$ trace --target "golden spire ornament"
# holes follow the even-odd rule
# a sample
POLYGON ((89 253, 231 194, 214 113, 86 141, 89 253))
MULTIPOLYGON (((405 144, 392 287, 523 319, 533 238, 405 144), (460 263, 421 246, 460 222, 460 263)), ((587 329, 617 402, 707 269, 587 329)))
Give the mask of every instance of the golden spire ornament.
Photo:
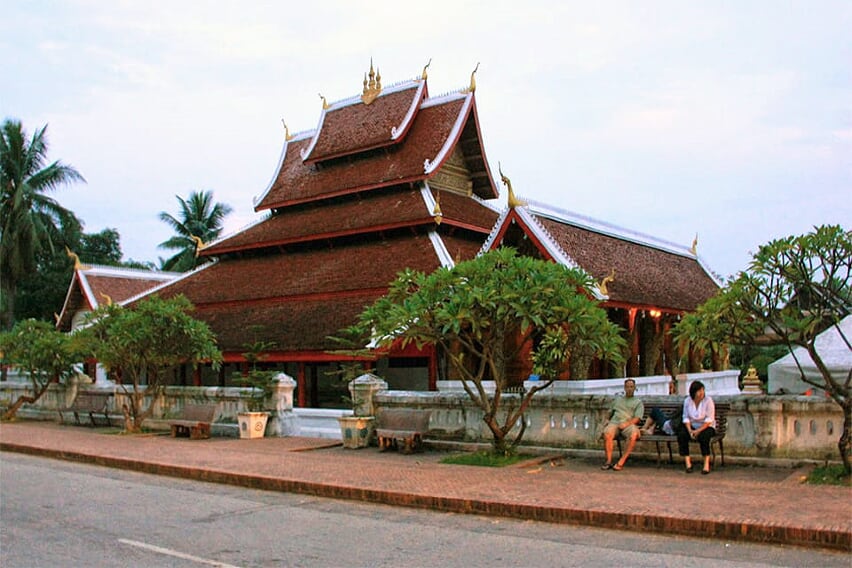
POLYGON ((373 62, 371 57, 370 69, 368 74, 365 74, 364 81, 364 86, 361 98, 362 102, 366 105, 370 104, 378 97, 382 90, 381 77, 377 67, 374 72, 373 62))
POLYGON ((436 196, 435 205, 433 209, 433 216, 436 224, 440 225, 442 221, 442 211, 440 205, 440 189, 439 189, 436 196))

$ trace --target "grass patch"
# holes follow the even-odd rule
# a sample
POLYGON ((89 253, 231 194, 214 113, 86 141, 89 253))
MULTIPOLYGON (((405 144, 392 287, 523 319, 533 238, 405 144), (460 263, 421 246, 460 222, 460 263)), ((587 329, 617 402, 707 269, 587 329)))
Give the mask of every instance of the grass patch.
POLYGON ((842 465, 832 465, 820 466, 814 469, 807 478, 807 483, 821 485, 831 485, 852 486, 852 477, 846 474, 842 465))
POLYGON ((450 464, 492 467, 504 467, 528 460, 532 456, 521 454, 515 454, 507 456, 502 454, 497 454, 487 451, 479 451, 479 452, 455 455, 449 456, 441 460, 441 463, 450 464))

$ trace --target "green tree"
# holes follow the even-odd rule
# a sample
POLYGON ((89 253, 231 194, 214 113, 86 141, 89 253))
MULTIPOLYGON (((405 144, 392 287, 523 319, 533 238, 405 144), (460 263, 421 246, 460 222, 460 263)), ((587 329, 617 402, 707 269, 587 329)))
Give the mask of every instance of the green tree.
POLYGON ((47 126, 36 131, 29 141, 20 122, 6 119, 0 130, 0 329, 10 329, 15 319, 15 303, 18 285, 25 275, 34 271, 36 266, 36 254, 43 249, 54 250, 60 234, 60 226, 69 227, 81 224, 72 213, 46 194, 62 185, 75 181, 86 181, 75 169, 58 161, 46 165, 48 144, 45 134, 47 126))
POLYGON ((91 353, 107 370, 120 372, 121 378, 119 387, 131 402, 122 406, 127 432, 140 432, 145 419, 149 418, 153 411, 154 403, 162 393, 164 386, 163 382, 168 373, 183 364, 190 363, 194 366, 202 362, 211 362, 217 369, 223 358, 216 345, 215 337, 207 324, 195 319, 190 315, 194 308, 188 299, 181 295, 165 300, 153 295, 130 308, 115 304, 101 307, 91 314, 91 325, 81 332, 85 336, 91 353), (146 398, 150 401, 146 407, 146 398))
POLYGON ((387 294, 365 309, 356 325, 348 330, 346 335, 359 334, 379 346, 388 347, 396 342, 435 345, 445 354, 471 400, 484 412, 483 418, 493 437, 493 448, 496 453, 511 453, 523 437, 525 422, 521 419, 535 393, 549 386, 564 369, 570 356, 569 347, 576 338, 583 338, 582 345, 598 356, 620 362, 624 343, 617 326, 607 320, 606 313, 589 294, 594 282, 584 271, 519 255, 512 249, 507 248, 489 252, 451 268, 441 268, 429 275, 409 270, 402 272, 390 286, 387 294), (503 397, 511 379, 507 373, 507 364, 532 345, 533 370, 543 380, 519 397, 503 397), (514 440, 508 440, 509 433, 520 419, 520 429, 514 440), (494 393, 486 392, 486 380, 494 380, 494 393))
POLYGON ((21 395, 12 404, 2 418, 4 420, 12 419, 24 403, 34 403, 40 399, 47 390, 51 382, 57 382, 74 374, 73 365, 82 359, 78 338, 56 331, 50 323, 31 319, 17 322, 12 330, 0 334, 0 363, 17 368, 27 374, 33 386, 33 395, 21 395))
POLYGON ((177 234, 160 244, 160 248, 179 251, 178 253, 161 263, 162 269, 183 272, 193 269, 199 264, 197 253, 200 242, 206 244, 218 238, 222 230, 222 224, 225 216, 231 213, 232 209, 228 204, 214 203, 212 190, 201 192, 191 192, 187 201, 176 195, 180 205, 180 212, 177 218, 166 212, 161 212, 159 218, 171 226, 177 234))
POLYGON ((743 345, 752 344, 759 339, 763 344, 781 344, 791 352, 798 347, 804 348, 821 374, 819 379, 807 376, 800 360, 796 360, 802 381, 826 391, 843 410, 844 424, 837 446, 847 474, 852 473, 849 454, 852 447, 852 368, 842 377, 833 375, 817 349, 817 336, 831 328, 836 329, 851 352, 852 339, 843 334, 839 323, 852 312, 849 291, 852 284, 852 233, 839 226, 819 226, 809 233, 777 239, 761 246, 753 256, 748 268, 731 281, 709 305, 702 306, 696 313, 700 328, 715 342, 727 336, 728 341, 743 345))

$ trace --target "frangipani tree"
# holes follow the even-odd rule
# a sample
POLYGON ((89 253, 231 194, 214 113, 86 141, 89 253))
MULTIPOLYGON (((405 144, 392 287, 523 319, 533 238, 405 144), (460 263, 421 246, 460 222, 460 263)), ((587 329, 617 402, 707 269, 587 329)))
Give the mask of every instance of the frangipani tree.
POLYGON ((120 371, 122 379, 119 387, 132 401, 122 409, 125 419, 125 429, 129 432, 140 432, 143 421, 152 415, 154 403, 164 388, 163 380, 169 371, 187 362, 194 366, 202 362, 212 362, 216 368, 223 358, 216 345, 215 337, 207 324, 195 319, 190 315, 194 307, 186 297, 180 295, 169 299, 152 296, 140 301, 131 308, 115 304, 103 306, 91 314, 91 325, 80 332, 87 336, 92 354, 106 369, 120 371), (145 405, 146 398, 150 398, 150 404, 145 405))
POLYGON ((696 311, 687 331, 678 326, 676 333, 681 339, 690 334, 715 342, 727 341, 747 345, 759 340, 765 344, 782 344, 792 353, 797 346, 804 348, 821 374, 818 380, 806 374, 801 361, 796 360, 802 381, 824 390, 843 409, 844 421, 838 447, 846 472, 851 474, 850 453, 852 446, 852 367, 842 379, 832 374, 817 347, 817 336, 833 327, 852 352, 852 338, 844 336, 839 323, 852 312, 852 232, 836 225, 815 227, 810 233, 777 239, 759 247, 746 270, 737 275, 719 294, 696 311))
POLYGON ((506 438, 523 415, 535 393, 549 386, 565 367, 570 354, 568 348, 573 338, 581 337, 596 356, 622 362, 624 341, 617 326, 608 320, 606 313, 591 296, 593 280, 582 270, 518 255, 514 249, 505 248, 489 252, 451 268, 441 268, 428 275, 410 270, 404 271, 390 285, 388 293, 363 311, 357 325, 347 331, 368 337, 374 345, 388 347, 395 343, 423 345, 432 344, 445 354, 469 397, 483 412, 483 418, 493 437, 494 451, 502 453, 511 452, 522 439, 526 423, 522 420, 520 430, 513 441, 506 438), (511 384, 506 365, 530 346, 534 372, 543 380, 509 405, 504 404, 504 391, 511 384), (489 380, 494 381, 495 391, 489 394, 484 383, 489 380))

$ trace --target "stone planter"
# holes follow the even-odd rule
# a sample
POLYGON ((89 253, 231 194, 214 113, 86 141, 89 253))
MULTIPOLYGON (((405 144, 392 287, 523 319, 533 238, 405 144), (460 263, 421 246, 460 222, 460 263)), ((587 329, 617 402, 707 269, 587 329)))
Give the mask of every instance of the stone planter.
POLYGON ((362 416, 341 416, 338 419, 340 425, 343 444, 343 448, 354 449, 364 448, 368 446, 373 435, 375 418, 371 416, 366 417, 362 416))
POLYGON ((267 412, 242 412, 237 414, 240 438, 247 439, 262 438, 264 436, 269 415, 267 412))

